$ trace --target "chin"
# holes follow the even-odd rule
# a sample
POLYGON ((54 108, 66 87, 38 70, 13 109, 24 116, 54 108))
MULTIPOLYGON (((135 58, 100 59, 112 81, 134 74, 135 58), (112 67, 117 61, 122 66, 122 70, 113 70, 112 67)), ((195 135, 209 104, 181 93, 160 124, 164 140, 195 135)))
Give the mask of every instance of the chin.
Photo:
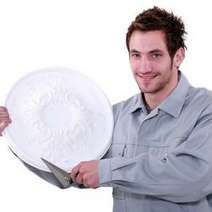
POLYGON ((145 94, 151 94, 155 92, 151 90, 148 90, 140 89, 141 92, 145 94))
POLYGON ((156 92, 160 89, 154 88, 148 88, 144 87, 146 88, 139 86, 141 87, 139 87, 141 92, 144 93, 149 93, 153 94, 154 93, 158 93, 156 92))

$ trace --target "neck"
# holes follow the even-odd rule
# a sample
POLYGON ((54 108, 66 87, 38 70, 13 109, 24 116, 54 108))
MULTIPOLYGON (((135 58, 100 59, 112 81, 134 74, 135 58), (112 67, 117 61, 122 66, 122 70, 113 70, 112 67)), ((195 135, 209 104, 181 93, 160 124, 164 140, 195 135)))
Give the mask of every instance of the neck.
POLYGON ((144 99, 146 106, 146 107, 149 112, 151 111, 161 104, 170 94, 176 87, 178 83, 178 73, 175 74, 177 75, 174 75, 168 84, 158 91, 153 93, 144 93, 144 99))

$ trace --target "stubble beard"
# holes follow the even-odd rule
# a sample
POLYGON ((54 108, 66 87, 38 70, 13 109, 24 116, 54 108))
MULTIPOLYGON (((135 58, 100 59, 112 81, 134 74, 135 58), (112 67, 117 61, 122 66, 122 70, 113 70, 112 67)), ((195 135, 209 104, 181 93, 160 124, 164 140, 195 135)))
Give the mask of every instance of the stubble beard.
MULTIPOLYGON (((165 89, 165 88, 169 83, 171 81, 173 69, 172 69, 173 67, 171 62, 170 67, 168 67, 169 73, 168 71, 169 75, 162 76, 162 74, 160 73, 157 74, 156 78, 160 78, 158 82, 157 81, 153 88, 145 88, 145 86, 139 86, 139 81, 137 81, 137 83, 142 93, 147 94, 156 94, 165 89)), ((154 78, 153 80, 155 80, 154 78)))

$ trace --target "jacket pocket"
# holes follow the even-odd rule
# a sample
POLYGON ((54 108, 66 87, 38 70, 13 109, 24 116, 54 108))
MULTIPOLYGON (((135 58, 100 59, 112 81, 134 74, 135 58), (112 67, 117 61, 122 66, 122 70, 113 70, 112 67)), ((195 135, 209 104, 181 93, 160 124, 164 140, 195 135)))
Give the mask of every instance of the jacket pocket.
POLYGON ((113 143, 111 146, 111 151, 112 157, 124 157, 127 153, 127 145, 124 143, 113 143))
POLYGON ((153 140, 144 140, 141 144, 137 144, 137 146, 135 148, 135 156, 139 155, 140 154, 145 154, 156 157, 160 158, 167 154, 169 149, 169 145, 166 144, 159 141, 153 140))

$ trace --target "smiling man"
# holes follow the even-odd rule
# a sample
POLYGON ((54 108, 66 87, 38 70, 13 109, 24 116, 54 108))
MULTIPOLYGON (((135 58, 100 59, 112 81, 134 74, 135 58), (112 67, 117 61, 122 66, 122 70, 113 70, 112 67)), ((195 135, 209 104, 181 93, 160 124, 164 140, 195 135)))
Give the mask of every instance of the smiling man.
POLYGON ((201 212, 207 212, 212 211, 212 169, 212 100, 211 93, 205 89, 195 88, 191 86, 184 75, 180 72, 179 68, 184 59, 186 47, 184 41, 185 31, 183 21, 173 14, 157 7, 153 7, 139 14, 129 27, 126 40, 130 63, 135 80, 140 90, 140 93, 123 102, 114 105, 115 124, 111 148, 105 158, 99 161, 82 162, 73 169, 71 175, 74 182, 93 188, 101 186, 113 186, 114 212, 201 212))
MULTIPOLYGON (((82 162, 72 169, 71 176, 74 182, 92 188, 103 186, 113 186, 114 212, 212 212, 212 100, 211 93, 206 89, 192 87, 179 68, 184 59, 186 47, 184 41, 185 30, 182 20, 173 14, 157 7, 153 7, 140 13, 129 27, 126 40, 132 72, 141 92, 127 100, 114 105, 114 129, 111 147, 103 159, 82 162)), ((0 107, 0 133, 11 122, 8 112, 4 107, 0 107)), ((50 176, 40 170, 30 169, 48 181, 57 185, 50 176)))

